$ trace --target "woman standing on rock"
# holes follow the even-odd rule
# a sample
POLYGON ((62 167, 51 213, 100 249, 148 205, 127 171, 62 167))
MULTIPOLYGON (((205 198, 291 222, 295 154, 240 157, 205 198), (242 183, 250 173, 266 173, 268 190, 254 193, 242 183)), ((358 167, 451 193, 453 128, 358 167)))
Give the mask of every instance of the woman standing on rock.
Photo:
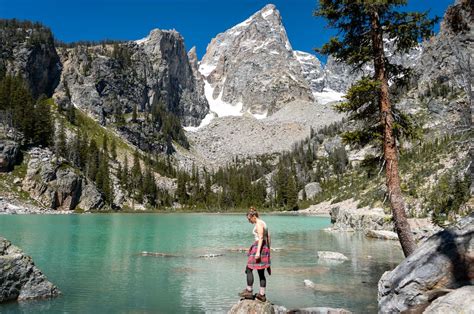
POLYGON ((247 279, 247 287, 238 295, 244 298, 251 299, 253 298, 253 285, 254 279, 253 274, 253 270, 256 269, 258 273, 260 281, 260 288, 259 293, 254 297, 263 302, 266 302, 265 290, 266 286, 265 269, 271 274, 270 249, 270 235, 266 223, 260 219, 255 207, 251 207, 247 214, 247 218, 249 222, 255 225, 253 232, 255 241, 251 246, 248 252, 248 259, 246 269, 245 271, 247 279))

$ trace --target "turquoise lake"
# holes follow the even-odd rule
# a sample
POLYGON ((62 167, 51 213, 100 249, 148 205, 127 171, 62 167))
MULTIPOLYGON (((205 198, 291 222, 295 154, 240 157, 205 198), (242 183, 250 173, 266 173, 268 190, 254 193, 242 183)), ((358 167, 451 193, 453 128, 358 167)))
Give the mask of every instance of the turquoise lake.
MULTIPOLYGON (((32 256, 36 264, 63 293, 59 298, 42 301, 16 302, 0 305, 0 313, 205 313, 224 313, 239 300, 237 294, 246 286, 245 277, 246 253, 232 250, 249 247, 253 240, 252 225, 247 222, 245 215, 193 214, 87 214, 81 215, 0 215, 0 234, 32 256), (139 255, 143 251, 167 253, 175 257, 156 257, 139 255), (224 254, 214 258, 198 257, 206 254, 224 254)), ((377 313, 377 281, 384 272, 392 269, 404 258, 398 242, 368 239, 359 233, 335 233, 321 230, 331 225, 328 217, 263 215, 272 236, 272 247, 280 250, 272 252, 272 276, 267 276, 267 298, 273 303, 290 308, 319 306, 342 307, 357 313, 377 313), (340 251, 350 259, 341 263, 332 263, 317 259, 317 251, 340 251), (316 289, 305 287, 305 278, 316 283, 316 289)), ((258 288, 255 279, 254 292, 258 288)))

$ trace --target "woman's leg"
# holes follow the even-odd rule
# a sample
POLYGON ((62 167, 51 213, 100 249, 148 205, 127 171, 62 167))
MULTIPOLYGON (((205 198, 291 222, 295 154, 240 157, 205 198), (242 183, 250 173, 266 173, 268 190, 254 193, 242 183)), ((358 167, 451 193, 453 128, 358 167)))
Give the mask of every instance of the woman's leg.
POLYGON ((254 278, 252 269, 251 269, 248 267, 247 266, 245 273, 246 271, 247 279, 247 289, 248 291, 252 291, 253 289, 254 278))
POLYGON ((259 290, 260 295, 265 295, 266 282, 265 273, 265 269, 259 269, 258 272, 259 277, 260 281, 260 292, 259 290))

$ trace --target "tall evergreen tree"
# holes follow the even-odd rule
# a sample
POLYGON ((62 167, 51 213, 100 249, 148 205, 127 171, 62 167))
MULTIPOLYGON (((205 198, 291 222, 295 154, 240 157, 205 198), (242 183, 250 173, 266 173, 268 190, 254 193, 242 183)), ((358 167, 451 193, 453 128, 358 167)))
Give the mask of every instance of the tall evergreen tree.
POLYGON ((102 149, 103 153, 107 154, 108 156, 108 138, 106 134, 103 135, 102 145, 102 149))
POLYGON ((49 146, 52 142, 52 134, 53 126, 51 116, 50 107, 45 96, 42 96, 37 100, 34 112, 35 119, 33 121, 34 123, 32 127, 34 128, 32 135, 33 135, 32 142, 36 144, 41 145, 45 147, 49 146))
POLYGON ((122 176, 119 178, 122 186, 126 191, 127 192, 128 192, 129 186, 129 172, 128 159, 127 155, 125 155, 124 160, 124 164, 122 172, 122 176))
POLYGON ((66 158, 67 156, 67 141, 65 132, 65 128, 64 124, 62 120, 59 120, 59 123, 55 126, 57 126, 55 133, 56 134, 55 151, 56 155, 59 156, 66 158))
POLYGON ((95 181, 98 172, 100 160, 100 153, 97 144, 94 139, 91 139, 88 147, 87 154, 88 152, 87 161, 87 175, 91 180, 95 181))
POLYGON ((115 138, 112 138, 112 141, 110 147, 110 151, 112 160, 116 160, 117 158, 117 146, 115 138))
POLYGON ((361 142, 377 139, 383 143, 383 155, 385 163, 387 189, 396 229, 404 253, 407 257, 415 250, 416 246, 406 217, 404 200, 400 188, 400 179, 398 171, 398 162, 396 134, 405 131, 409 131, 403 121, 394 119, 394 108, 390 101, 388 80, 392 80, 399 85, 407 82, 409 70, 398 65, 389 62, 385 51, 384 40, 393 41, 395 53, 405 53, 417 45, 420 40, 431 35, 433 26, 436 21, 428 19, 427 13, 417 13, 397 11, 401 6, 406 5, 407 0, 369 0, 357 1, 335 0, 319 0, 319 6, 314 14, 327 19, 329 27, 336 28, 339 32, 339 36, 331 38, 330 42, 324 45, 320 51, 326 54, 331 54, 338 60, 343 61, 359 69, 369 63, 373 63, 374 73, 373 77, 365 77, 351 87, 346 96, 347 100, 337 108, 341 111, 347 112, 353 120, 361 122, 366 127, 345 135, 345 140, 361 142))
POLYGON ((131 178, 132 188, 131 186, 132 192, 132 197, 136 200, 140 202, 142 202, 143 198, 142 183, 142 175, 141 171, 140 160, 138 150, 135 150, 134 154, 133 165, 131 171, 131 178))

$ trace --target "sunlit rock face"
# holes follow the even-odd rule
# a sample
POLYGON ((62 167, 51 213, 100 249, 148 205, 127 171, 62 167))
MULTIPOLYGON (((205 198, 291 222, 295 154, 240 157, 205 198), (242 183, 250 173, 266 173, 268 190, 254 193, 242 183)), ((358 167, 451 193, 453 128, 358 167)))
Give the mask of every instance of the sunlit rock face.
POLYGON ((199 70, 206 80, 206 96, 213 110, 213 105, 234 107, 237 111, 235 115, 244 112, 261 115, 271 114, 290 102, 297 100, 310 101, 314 100, 311 90, 302 72, 301 66, 294 54, 293 50, 289 41, 279 12, 274 5, 267 5, 246 20, 212 39, 200 64, 199 70))

